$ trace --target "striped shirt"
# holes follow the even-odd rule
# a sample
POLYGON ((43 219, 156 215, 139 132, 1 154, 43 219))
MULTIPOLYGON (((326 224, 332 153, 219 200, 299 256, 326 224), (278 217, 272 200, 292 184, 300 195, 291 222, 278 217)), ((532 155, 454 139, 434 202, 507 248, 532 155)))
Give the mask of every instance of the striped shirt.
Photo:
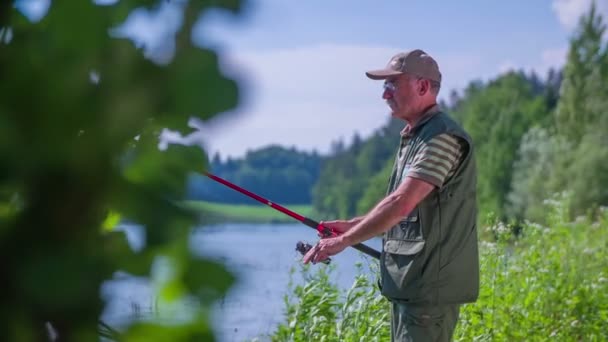
POLYGON ((461 161, 463 155, 462 146, 458 138, 452 135, 445 133, 437 136, 425 143, 416 154, 411 164, 407 166, 402 177, 411 177, 423 180, 438 187, 442 187, 445 182, 451 178, 454 174, 461 161))

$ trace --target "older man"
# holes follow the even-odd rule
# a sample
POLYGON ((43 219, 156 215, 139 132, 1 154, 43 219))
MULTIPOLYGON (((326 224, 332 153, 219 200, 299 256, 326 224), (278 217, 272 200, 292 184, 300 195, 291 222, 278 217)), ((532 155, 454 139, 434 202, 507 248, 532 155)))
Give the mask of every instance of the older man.
POLYGON ((388 194, 366 215, 352 219, 322 222, 326 226, 343 233, 337 237, 323 239, 304 256, 304 263, 317 262, 340 252, 347 247, 383 233, 383 248, 380 263, 380 290, 392 303, 391 337, 393 341, 450 341, 457 323, 460 305, 477 300, 479 288, 479 269, 476 221, 476 171, 472 140, 462 127, 438 108, 437 97, 441 82, 441 74, 435 59, 420 49, 394 55, 385 68, 367 72, 369 79, 384 80, 383 98, 391 108, 391 115, 407 122, 401 133, 400 145, 389 182, 388 194))

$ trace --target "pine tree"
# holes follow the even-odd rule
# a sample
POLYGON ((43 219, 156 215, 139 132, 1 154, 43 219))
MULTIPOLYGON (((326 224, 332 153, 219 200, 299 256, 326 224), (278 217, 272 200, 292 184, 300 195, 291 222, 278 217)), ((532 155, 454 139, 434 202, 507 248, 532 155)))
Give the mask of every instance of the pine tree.
POLYGON ((566 137, 575 144, 579 143, 590 126, 595 126, 605 115, 608 103, 605 96, 608 92, 607 77, 607 55, 606 48, 602 46, 602 37, 606 29, 601 16, 597 12, 595 3, 593 3, 588 15, 581 17, 579 27, 571 43, 564 72, 564 78, 561 89, 560 98, 555 115, 555 123, 559 134, 566 137))
MULTIPOLYGON (((514 166, 514 177, 512 182, 508 208, 510 214, 518 218, 538 219, 542 214, 543 206, 542 201, 551 197, 556 193, 566 192, 569 194, 570 212, 575 215, 585 214, 595 207, 608 204, 608 139, 606 133, 608 129, 608 66, 607 47, 602 38, 606 30, 602 17, 597 12, 593 3, 589 12, 580 19, 579 27, 572 38, 567 63, 563 72, 563 79, 553 121, 554 125, 546 130, 530 130, 520 145, 518 159, 514 166)), ((550 74, 549 88, 556 78, 550 74)))

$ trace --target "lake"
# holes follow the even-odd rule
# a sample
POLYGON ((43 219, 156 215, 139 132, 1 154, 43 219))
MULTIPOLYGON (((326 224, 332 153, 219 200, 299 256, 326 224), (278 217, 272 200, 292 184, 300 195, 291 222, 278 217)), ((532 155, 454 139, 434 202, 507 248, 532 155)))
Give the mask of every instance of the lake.
MULTIPOLYGON (((317 240, 315 231, 299 223, 287 224, 221 224, 199 227, 192 231, 189 242, 194 254, 222 261, 237 277, 237 282, 222 300, 217 303, 213 309, 212 318, 218 341, 225 342, 250 340, 257 337, 262 341, 268 340, 264 336, 272 333, 280 322, 284 322, 284 297, 287 293, 291 268, 297 268, 301 262, 301 255, 295 251, 296 243, 301 240, 313 243, 317 240)), ((119 329, 127 325, 134 319, 159 318, 164 321, 177 321, 187 319, 192 310, 196 306, 196 302, 182 302, 170 308, 158 309, 152 287, 146 278, 135 277, 117 271, 114 277, 102 286, 101 293, 107 304, 102 316, 103 321, 119 329)), ((336 268, 332 275, 335 282, 344 288, 351 287, 357 272, 355 262, 373 263, 371 257, 365 257, 351 247, 331 259, 336 268)), ((125 231, 132 247, 137 250, 143 247, 144 230, 140 227, 132 225, 121 225, 119 229, 125 231)), ((372 240, 365 243, 376 249, 380 248, 380 240, 372 240)), ((302 281, 296 272, 293 280, 297 283, 302 281)), ((312 267, 327 267, 319 264, 312 267)))

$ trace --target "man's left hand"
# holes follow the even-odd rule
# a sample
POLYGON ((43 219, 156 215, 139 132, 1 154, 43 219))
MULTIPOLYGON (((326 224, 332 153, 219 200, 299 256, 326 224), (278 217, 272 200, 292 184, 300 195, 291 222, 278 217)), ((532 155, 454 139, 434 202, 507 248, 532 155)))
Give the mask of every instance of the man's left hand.
POLYGON ((321 239, 316 245, 307 252, 303 259, 304 264, 311 262, 315 264, 324 260, 331 256, 335 255, 339 253, 345 249, 348 245, 341 235, 337 237, 321 239))

